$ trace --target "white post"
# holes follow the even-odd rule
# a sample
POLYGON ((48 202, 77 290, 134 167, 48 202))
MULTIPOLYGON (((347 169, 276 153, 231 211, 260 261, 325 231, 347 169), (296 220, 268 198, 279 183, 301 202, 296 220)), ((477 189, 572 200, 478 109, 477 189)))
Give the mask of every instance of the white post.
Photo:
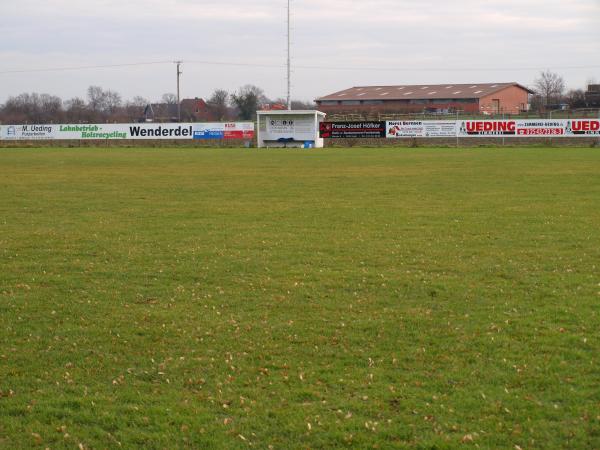
MULTIPOLYGON (((460 147, 459 146, 459 132, 457 129, 456 134, 456 148, 460 147)), ((457 108, 456 113, 456 126, 454 127, 458 127, 459 119, 459 112, 457 108)))
MULTIPOLYGON (((502 146, 505 146, 505 136, 503 133, 502 138, 502 146)), ((504 111, 502 115, 502 120, 505 121, 505 116, 504 111)))
POLYGON ((314 141, 313 148, 317 148, 318 143, 319 139, 319 123, 318 114, 316 111, 314 114, 314 123, 316 135, 314 141))
MULTIPOLYGON (((553 111, 552 109, 549 113, 549 119, 551 122, 552 118, 553 111)), ((551 134, 550 141, 550 146, 553 147, 553 139, 551 134)))
MULTIPOLYGON (((600 147, 600 134, 596 142, 596 146, 600 147)), ((600 120, 600 109, 598 109, 597 111, 599 122, 600 120)))
MULTIPOLYGON (((599 148, 600 146, 600 135, 599 136, 596 144, 599 148)), ((600 120, 600 109, 597 110, 598 116, 599 122, 600 120)), ((599 131, 600 133, 600 130, 599 131)))
POLYGON ((261 115, 257 113, 256 134, 256 144, 257 148, 262 148, 260 137, 260 127, 261 115))

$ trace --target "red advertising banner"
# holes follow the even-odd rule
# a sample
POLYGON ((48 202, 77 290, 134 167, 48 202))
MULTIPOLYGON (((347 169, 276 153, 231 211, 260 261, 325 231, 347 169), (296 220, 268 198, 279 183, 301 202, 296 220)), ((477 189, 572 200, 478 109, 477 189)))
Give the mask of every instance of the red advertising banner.
POLYGON ((539 137, 545 136, 552 137, 600 137, 600 119, 529 119, 525 120, 473 120, 461 121, 457 133, 458 137, 539 137))
POLYGON ((466 121, 462 122, 458 132, 459 136, 514 136, 516 133, 516 121, 511 120, 507 121, 493 121, 475 120, 473 121, 466 121))
POLYGON ((575 135, 584 135, 582 136, 591 135, 596 136, 600 135, 600 119, 591 120, 587 119, 575 119, 571 121, 570 127, 571 128, 567 127, 567 134, 571 133, 575 135))

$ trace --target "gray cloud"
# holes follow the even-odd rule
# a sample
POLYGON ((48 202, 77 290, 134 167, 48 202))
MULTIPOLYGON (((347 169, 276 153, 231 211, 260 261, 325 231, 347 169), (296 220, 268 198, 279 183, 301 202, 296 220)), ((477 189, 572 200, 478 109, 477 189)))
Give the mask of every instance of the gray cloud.
MULTIPOLYGON (((454 2, 387 0, 357 2, 350 0, 293 0, 294 16, 293 24, 294 98, 309 99, 352 85, 377 84, 512 81, 530 84, 542 68, 553 68, 564 76, 570 87, 582 87, 588 77, 600 78, 600 69, 576 69, 571 67, 598 65, 597 56, 600 52, 600 3, 596 0, 520 0, 488 1, 458 0, 454 2), (399 70, 357 70, 371 67, 399 70)), ((273 98, 285 95, 285 68, 233 67, 192 63, 201 60, 284 65, 285 58, 285 0, 223 0, 219 2, 194 0, 90 0, 86 2, 71 0, 22 0, 0 5, 0 28, 4 31, 0 44, 0 71, 23 69, 184 59, 183 92, 185 96, 207 96, 216 88, 234 89, 247 82, 259 85, 273 98)), ((84 96, 87 85, 96 84, 117 90, 127 97, 142 95, 152 99, 174 89, 174 66, 164 65, 73 71, 0 74, 0 101, 24 91, 49 92, 63 97, 84 96)))

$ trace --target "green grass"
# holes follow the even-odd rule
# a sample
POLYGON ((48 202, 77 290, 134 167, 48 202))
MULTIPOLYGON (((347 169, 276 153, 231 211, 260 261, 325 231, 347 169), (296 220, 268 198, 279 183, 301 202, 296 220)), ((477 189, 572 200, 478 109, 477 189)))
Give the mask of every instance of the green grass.
POLYGON ((600 449, 600 153, 597 149, 420 149, 279 151, 170 149, 0 149, 0 448, 278 448, 557 448, 600 449))

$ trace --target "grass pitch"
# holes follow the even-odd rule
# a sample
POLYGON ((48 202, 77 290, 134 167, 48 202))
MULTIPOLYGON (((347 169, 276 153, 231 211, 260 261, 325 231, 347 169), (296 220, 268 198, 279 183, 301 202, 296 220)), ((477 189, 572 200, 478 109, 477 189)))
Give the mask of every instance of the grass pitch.
POLYGON ((547 149, 421 149, 276 151, 172 149, 0 149, 0 448, 346 448, 600 448, 600 152, 596 149, 547 149))

